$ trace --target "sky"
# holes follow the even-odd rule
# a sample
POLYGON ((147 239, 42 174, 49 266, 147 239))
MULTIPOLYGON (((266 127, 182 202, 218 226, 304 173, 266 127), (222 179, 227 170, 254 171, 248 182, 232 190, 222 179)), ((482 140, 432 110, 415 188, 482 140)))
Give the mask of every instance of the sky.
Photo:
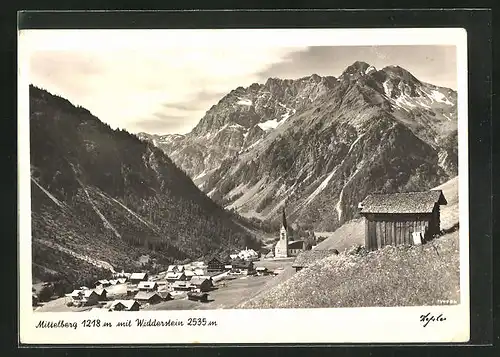
POLYGON ((264 83, 270 77, 295 79, 313 74, 339 76, 347 66, 358 60, 366 62, 380 69, 388 65, 398 65, 408 70, 421 81, 455 89, 457 85, 456 47, 451 45, 317 46, 282 46, 254 43, 241 43, 213 46, 205 44, 179 43, 174 46, 153 48, 146 50, 142 48, 102 48, 97 51, 74 46, 70 48, 38 49, 31 51, 29 58, 29 81, 35 85, 67 99, 75 105, 81 105, 114 128, 121 128, 133 133, 146 132, 154 134, 187 133, 196 125, 210 107, 215 104, 227 93, 240 86, 246 87, 254 83, 264 83))

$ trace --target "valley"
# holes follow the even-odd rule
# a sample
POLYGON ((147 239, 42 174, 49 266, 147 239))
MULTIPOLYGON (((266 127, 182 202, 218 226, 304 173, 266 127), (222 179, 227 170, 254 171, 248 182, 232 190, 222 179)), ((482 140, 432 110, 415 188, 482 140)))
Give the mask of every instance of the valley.
POLYGON ((121 129, 112 129, 87 110, 34 85, 30 87, 32 242, 34 298, 48 285, 45 301, 34 303, 34 311, 119 311, 115 309, 159 310, 419 305, 459 299, 459 264, 457 94, 454 90, 423 82, 398 65, 379 69, 359 60, 346 68, 339 77, 312 75, 296 79, 269 78, 265 83, 235 88, 210 107, 190 133, 161 135, 142 132, 135 135, 121 129), (448 203, 440 209, 439 233, 424 245, 388 247, 367 252, 365 222, 358 205, 369 195, 424 191, 441 189, 448 203), (300 251, 284 259, 273 258, 285 210, 291 242, 301 243, 300 251), (293 267, 301 254, 322 251, 309 267, 293 267), (126 272, 149 276, 138 282, 116 282, 126 272), (244 251, 259 255, 250 259, 227 258, 244 251), (394 287, 393 282, 402 280, 406 283, 394 287), (99 286, 101 280, 115 283, 99 286), (199 287, 209 280, 210 288, 199 287), (184 270, 194 272, 181 278, 184 270), (199 261, 201 273, 195 274, 199 261), (423 292, 415 297, 411 291, 423 292))

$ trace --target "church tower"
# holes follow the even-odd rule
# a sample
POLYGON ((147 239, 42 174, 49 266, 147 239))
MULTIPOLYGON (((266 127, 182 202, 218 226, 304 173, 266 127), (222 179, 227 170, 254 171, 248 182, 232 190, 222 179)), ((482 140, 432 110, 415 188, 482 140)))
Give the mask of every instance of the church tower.
POLYGON ((283 208, 282 217, 282 225, 280 231, 280 238, 276 245, 275 250, 275 257, 279 258, 283 258, 288 257, 288 229, 286 219, 285 208, 283 208))

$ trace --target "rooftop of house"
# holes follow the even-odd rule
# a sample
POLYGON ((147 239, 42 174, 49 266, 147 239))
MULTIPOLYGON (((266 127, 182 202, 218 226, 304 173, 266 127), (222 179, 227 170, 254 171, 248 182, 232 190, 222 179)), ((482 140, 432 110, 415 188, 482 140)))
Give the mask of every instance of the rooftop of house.
POLYGON ((156 282, 150 281, 142 281, 138 284, 138 288, 154 288, 157 284, 156 282))
POLYGON ((195 285, 200 285, 206 281, 209 280, 205 277, 199 276, 195 276, 190 280, 190 284, 195 285))
POLYGON ((183 272, 167 272, 167 275, 166 273, 165 278, 171 279, 169 278, 178 279, 184 275, 186 274, 183 272))
POLYGON ((436 203, 440 205, 446 205, 447 202, 441 190, 429 190, 431 191, 385 194, 372 194, 367 196, 360 204, 361 214, 372 213, 431 213, 433 210, 436 203))
POLYGON ((300 253, 295 260, 292 265, 293 268, 300 267, 306 267, 318 260, 320 260, 338 252, 338 251, 333 249, 331 250, 308 250, 300 253))
POLYGON ((191 284, 189 282, 183 281, 176 281, 171 285, 174 287, 189 287, 191 284))
POLYGON ((145 279, 147 275, 147 273, 135 273, 131 274, 130 278, 131 280, 140 279, 145 279))
POLYGON ((288 244, 288 248, 293 249, 302 249, 303 245, 304 245, 304 241, 302 240, 296 240, 294 241, 290 241, 288 244))
POLYGON ((149 292, 141 291, 137 293, 134 298, 135 300, 139 300, 144 301, 142 300, 147 300, 151 299, 154 295, 159 295, 157 296, 161 297, 158 293, 154 292, 149 292))
POLYGON ((119 304, 123 305, 126 309, 130 309, 136 302, 135 300, 114 300, 110 305, 109 307, 113 308, 117 305, 119 304))

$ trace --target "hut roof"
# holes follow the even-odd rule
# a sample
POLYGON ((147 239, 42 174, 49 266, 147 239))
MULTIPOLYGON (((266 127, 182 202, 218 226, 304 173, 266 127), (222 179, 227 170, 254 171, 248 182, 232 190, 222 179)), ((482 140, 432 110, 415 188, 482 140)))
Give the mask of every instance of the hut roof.
POLYGON ((137 280, 135 279, 140 280, 145 279, 147 275, 147 273, 133 273, 132 275, 131 273, 130 279, 133 280, 137 280))
POLYGON ((161 297, 158 293, 154 292, 150 292, 140 291, 135 295, 134 299, 140 301, 147 301, 151 299, 154 295, 158 295, 161 299, 161 297))
POLYGON ((291 249, 302 249, 304 245, 304 241, 302 240, 297 240, 295 241, 290 241, 288 244, 288 248, 291 249))
POLYGON ((193 285, 189 282, 183 281, 175 281, 172 285, 173 288, 188 288, 192 286, 193 285))
POLYGON ((195 276, 190 280, 190 284, 197 286, 201 285, 206 281, 208 281, 209 280, 205 277, 199 276, 195 276))
POLYGON ((127 310, 133 307, 133 305, 137 302, 134 300, 116 300, 110 303, 109 307, 112 308, 116 307, 116 305, 120 304, 124 306, 127 310))
POLYGON ((360 204, 361 214, 366 213, 430 213, 433 211, 435 204, 446 205, 447 202, 441 190, 429 190, 431 191, 387 194, 372 194, 367 196, 360 204))
POLYGON ((138 288, 141 289, 154 289, 157 285, 157 283, 155 282, 146 281, 142 281, 138 284, 138 288))
MULTIPOLYGON (((96 289, 95 292, 97 295, 102 296, 107 294, 107 290, 105 289, 96 289)), ((90 291, 89 289, 88 291, 90 291)))
POLYGON ((327 257, 333 254, 338 254, 338 251, 334 249, 329 249, 327 250, 311 250, 305 251, 300 253, 295 260, 292 265, 292 267, 305 267, 310 265, 316 261, 327 257))

